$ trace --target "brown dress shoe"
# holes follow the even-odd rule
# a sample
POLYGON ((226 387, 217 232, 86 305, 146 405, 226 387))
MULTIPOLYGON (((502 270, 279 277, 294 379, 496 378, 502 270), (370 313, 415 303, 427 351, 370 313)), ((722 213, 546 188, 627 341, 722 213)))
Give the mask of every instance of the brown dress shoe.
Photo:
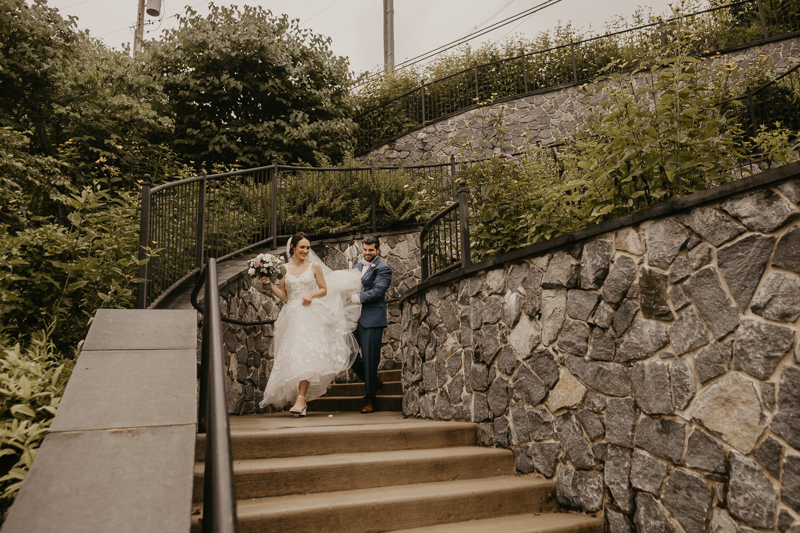
POLYGON ((366 403, 361 410, 361 413, 364 414, 376 412, 372 404, 370 403, 366 403))

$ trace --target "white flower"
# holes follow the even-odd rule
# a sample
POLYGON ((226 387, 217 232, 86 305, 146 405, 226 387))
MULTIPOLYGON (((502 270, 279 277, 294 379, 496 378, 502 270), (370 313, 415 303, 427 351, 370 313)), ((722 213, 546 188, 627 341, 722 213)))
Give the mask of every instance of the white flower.
POLYGON ((253 267, 249 268, 248 273, 251 277, 255 275, 256 271, 255 268, 251 268, 253 267))

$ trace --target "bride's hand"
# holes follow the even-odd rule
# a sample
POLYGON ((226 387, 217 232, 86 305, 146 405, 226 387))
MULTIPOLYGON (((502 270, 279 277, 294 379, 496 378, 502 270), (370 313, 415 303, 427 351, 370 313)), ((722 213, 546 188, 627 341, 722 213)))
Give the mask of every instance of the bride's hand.
POLYGON ((313 296, 313 292, 308 292, 302 299, 302 305, 307 306, 311 304, 312 302, 313 296))

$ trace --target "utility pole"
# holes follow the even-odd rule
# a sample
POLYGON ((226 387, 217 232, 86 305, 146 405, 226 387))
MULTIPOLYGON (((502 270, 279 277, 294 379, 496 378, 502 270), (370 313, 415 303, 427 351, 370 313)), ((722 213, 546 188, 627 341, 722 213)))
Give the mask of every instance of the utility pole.
POLYGON ((133 51, 134 55, 142 51, 143 34, 144 19, 145 9, 145 0, 138 0, 138 8, 136 29, 134 37, 134 44, 133 51))
POLYGON ((393 72, 395 63, 394 44, 394 15, 393 0, 383 0, 384 44, 384 56, 385 72, 388 73, 393 72))

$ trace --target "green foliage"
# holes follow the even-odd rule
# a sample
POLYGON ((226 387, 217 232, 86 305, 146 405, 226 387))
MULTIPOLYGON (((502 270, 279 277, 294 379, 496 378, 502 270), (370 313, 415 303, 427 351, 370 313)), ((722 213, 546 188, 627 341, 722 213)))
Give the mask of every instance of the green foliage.
POLYGON ((36 223, 16 232, 0 227, 0 313, 3 318, 2 329, 6 335, 21 339, 29 339, 29 332, 52 326, 60 350, 67 350, 84 338, 90 319, 98 308, 131 307, 135 301, 134 286, 138 263, 138 195, 127 192, 109 192, 98 184, 93 188, 87 188, 65 200, 72 211, 67 215, 68 226, 37 217, 36 223))
POLYGON ((20 488, 52 421, 74 365, 72 358, 60 356, 50 338, 51 331, 36 331, 31 336, 31 341, 25 348, 18 343, 12 344, 6 339, 0 338, 0 441, 0 515, 6 512, 20 488))
POLYGON ((576 115, 581 119, 572 139, 552 149, 533 147, 520 157, 502 156, 504 133, 502 108, 483 109, 474 117, 483 138, 454 140, 464 158, 476 158, 494 152, 492 159, 478 163, 462 173, 471 188, 470 224, 474 259, 480 259, 564 234, 739 178, 741 164, 751 159, 752 148, 762 152, 765 165, 787 163, 795 158, 790 139, 797 137, 776 123, 775 128, 763 128, 755 140, 749 139, 741 127, 742 104, 730 99, 763 74, 756 69, 743 70, 731 62, 714 68, 690 55, 694 42, 692 32, 685 31, 681 40, 668 47, 674 54, 651 68, 624 75, 615 72, 582 87, 587 100, 601 102, 582 117, 576 100, 576 115))
POLYGON ((229 163, 234 162, 251 167, 265 164, 274 157, 285 162, 315 162, 320 153, 338 162, 350 149, 350 137, 353 127, 350 118, 349 76, 347 59, 332 55, 329 39, 299 28, 298 21, 291 21, 285 16, 278 18, 258 7, 221 7, 211 4, 209 16, 203 18, 189 8, 186 15, 179 18, 179 27, 166 35, 162 43, 151 43, 152 59, 176 120, 176 135, 171 147, 188 160, 229 163))

